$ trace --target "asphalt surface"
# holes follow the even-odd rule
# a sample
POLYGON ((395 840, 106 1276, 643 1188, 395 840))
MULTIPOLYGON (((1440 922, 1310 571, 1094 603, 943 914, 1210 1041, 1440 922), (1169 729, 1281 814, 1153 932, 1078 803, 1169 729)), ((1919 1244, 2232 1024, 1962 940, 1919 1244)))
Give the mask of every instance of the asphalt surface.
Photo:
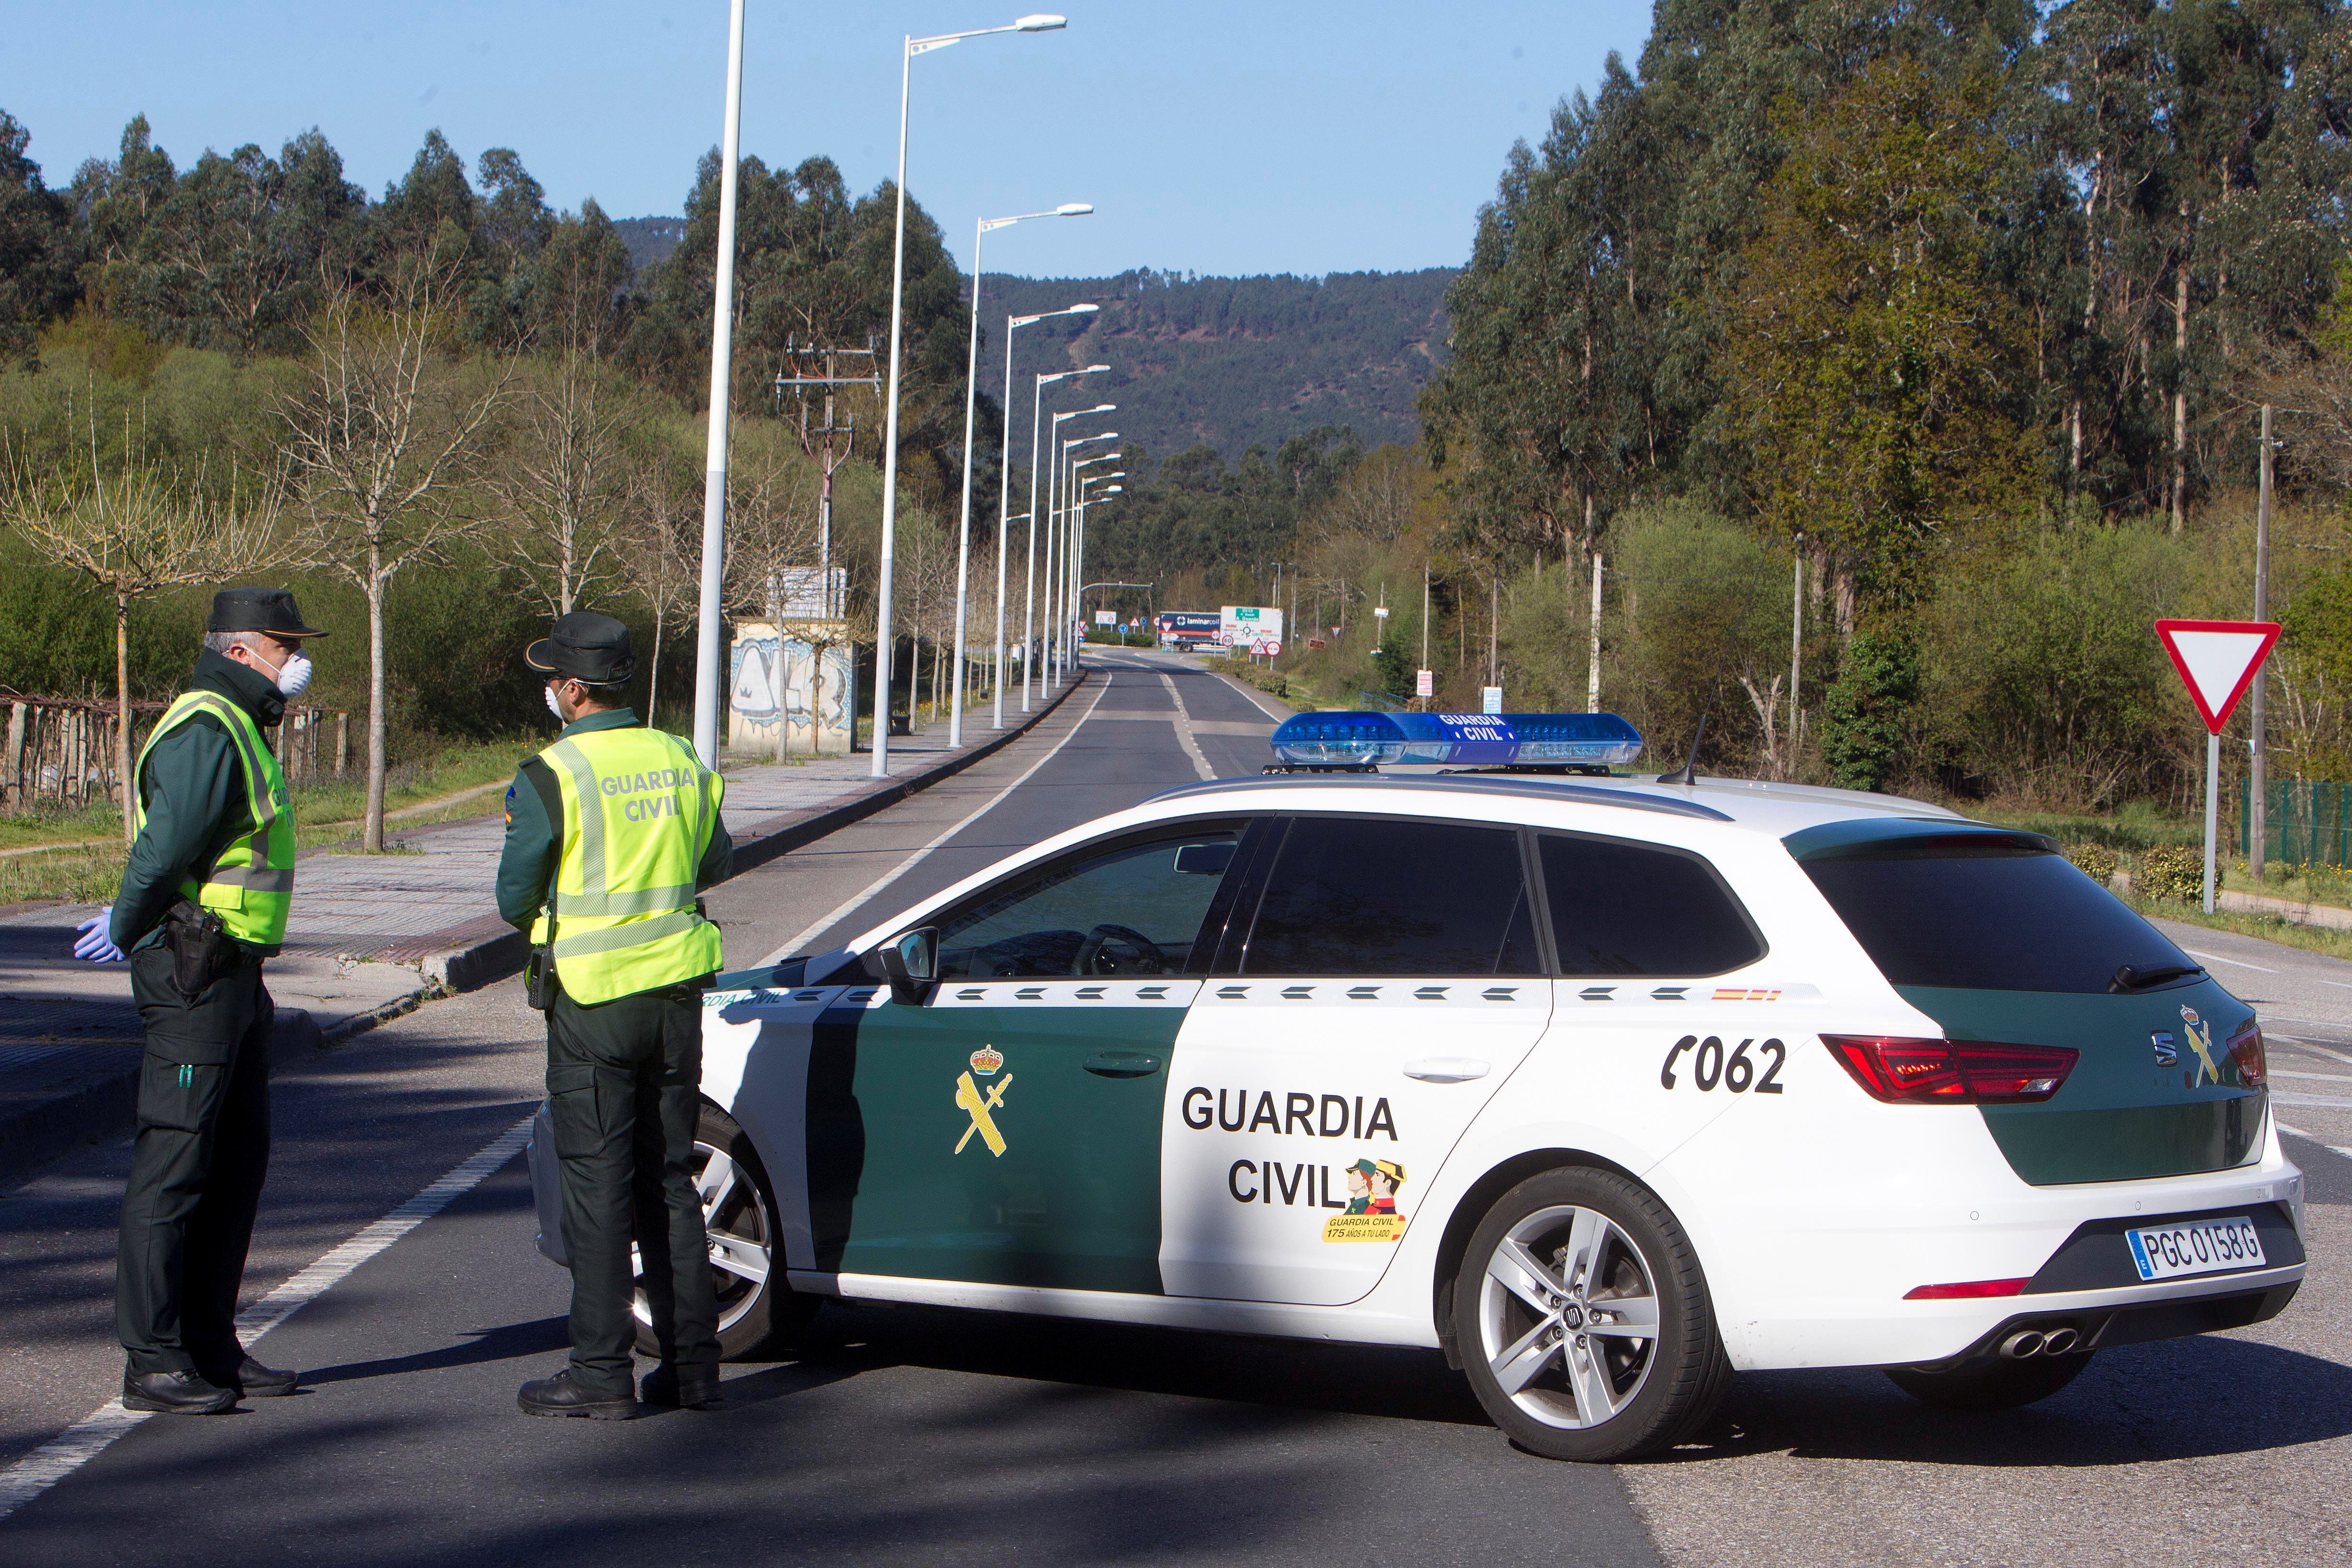
MULTIPOLYGON (((562 1364, 567 1278, 536 1256, 527 1180, 516 1159, 355 1269, 260 1342, 263 1360, 306 1369, 311 1391, 215 1420, 150 1419, 0 1524, 0 1562, 51 1564, 284 1562, 552 1563, 663 1561, 1013 1562, 1753 1563, 2309 1563, 2352 1555, 2352 1314, 2345 1306, 2352 1205, 2352 965, 2202 929, 2175 933, 2264 1014, 2280 1096, 2280 1114, 2310 1179, 2313 1278, 2284 1317, 2243 1331, 2105 1353, 2064 1394, 2022 1413, 1969 1418, 1926 1411, 1874 1373, 1742 1374, 1715 1427, 1665 1460, 1613 1468, 1556 1466, 1511 1450, 1434 1353, 1307 1344, 908 1308, 829 1306, 797 1360, 729 1367, 727 1408, 613 1424, 530 1420, 513 1407, 514 1387, 562 1364)), ((1197 776, 1255 772, 1271 706, 1180 660, 1119 654, 1036 732, 950 782, 716 890, 730 966, 881 925, 917 900, 1054 832, 1197 776)), ((278 1073, 274 1164, 247 1282, 251 1300, 387 1214, 510 1128, 540 1098, 539 1025, 512 982, 437 1004, 278 1073)), ((70 1155, 0 1202, 0 1475, 112 1394, 121 1364, 111 1334, 112 1224, 128 1144, 70 1155)))

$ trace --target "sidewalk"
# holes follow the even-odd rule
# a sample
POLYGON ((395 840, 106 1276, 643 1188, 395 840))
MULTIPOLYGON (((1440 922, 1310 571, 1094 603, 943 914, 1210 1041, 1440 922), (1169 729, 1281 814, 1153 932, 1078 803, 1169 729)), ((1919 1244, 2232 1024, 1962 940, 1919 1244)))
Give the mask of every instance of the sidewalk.
MULTIPOLYGON (((520 969, 528 943, 497 914, 492 887, 504 829, 502 812, 386 834, 391 854, 373 858, 331 847, 300 857, 289 931, 281 956, 268 962, 268 983, 279 1012, 272 1059, 337 1043, 438 994, 479 988, 520 969)), ((0 913, 0 1183, 8 1181, 68 1148, 129 1128, 142 1036, 122 965, 95 966, 70 957, 74 926, 96 911, 89 907, 50 904, 0 913)), ((868 752, 782 763, 722 764, 728 784, 722 816, 735 842, 734 870, 744 872, 882 809, 970 765, 1018 736, 1085 683, 1084 675, 1001 732, 986 730, 987 710, 967 714, 967 745, 950 750, 944 723, 919 735, 892 737, 889 779, 873 780, 868 752)))

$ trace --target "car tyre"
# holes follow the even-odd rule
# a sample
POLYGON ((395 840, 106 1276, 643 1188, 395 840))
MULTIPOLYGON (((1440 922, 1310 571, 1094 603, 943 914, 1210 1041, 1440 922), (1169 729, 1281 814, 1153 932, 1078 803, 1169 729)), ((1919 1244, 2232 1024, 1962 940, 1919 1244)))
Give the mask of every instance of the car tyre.
MULTIPOLYGON (((718 1334, 723 1361, 772 1359, 794 1344, 819 1310, 823 1299, 793 1291, 783 1276, 777 1242, 773 1192, 755 1148, 735 1119, 707 1102, 701 1107, 693 1168, 704 1202, 706 1229, 713 1241, 713 1272, 719 1308, 718 1334)), ((637 1271, 634 1301, 638 1353, 655 1357, 659 1353, 643 1284, 642 1260, 632 1247, 637 1271)))
POLYGON ((1696 1250, 1671 1212, 1650 1190, 1618 1173, 1586 1167, 1548 1171, 1517 1184, 1496 1201, 1472 1235, 1453 1294, 1455 1340, 1473 1391, 1491 1419, 1518 1446, 1548 1458, 1590 1462, 1622 1460, 1660 1451, 1687 1439, 1714 1413, 1731 1372, 1696 1250))
POLYGON ((1928 1371, 1914 1368, 1887 1369, 1886 1375, 1902 1390, 1926 1404, 1941 1409, 1967 1412, 1995 1412, 2022 1407, 2055 1394, 2079 1376, 2092 1360, 2092 1352, 2083 1352, 2063 1355, 1978 1361, 1947 1370, 1928 1371))

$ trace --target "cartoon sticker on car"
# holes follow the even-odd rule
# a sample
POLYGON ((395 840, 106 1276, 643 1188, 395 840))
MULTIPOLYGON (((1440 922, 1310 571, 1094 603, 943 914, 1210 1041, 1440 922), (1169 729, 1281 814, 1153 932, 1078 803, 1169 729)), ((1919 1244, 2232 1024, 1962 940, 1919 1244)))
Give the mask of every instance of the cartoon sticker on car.
POLYGON ((1395 1194, 1407 1178, 1403 1166, 1395 1161, 1361 1158, 1344 1170, 1350 1197, 1342 1214, 1327 1220, 1322 1236, 1325 1242, 1395 1242, 1402 1236, 1407 1221, 1396 1207, 1395 1194))

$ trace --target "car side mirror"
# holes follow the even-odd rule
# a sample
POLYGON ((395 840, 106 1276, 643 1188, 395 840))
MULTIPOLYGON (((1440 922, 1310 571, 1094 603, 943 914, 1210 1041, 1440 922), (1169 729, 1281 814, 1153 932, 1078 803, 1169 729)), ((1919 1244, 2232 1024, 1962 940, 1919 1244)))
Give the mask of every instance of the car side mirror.
POLYGON ((937 930, 929 926, 907 931, 884 942, 866 956, 868 974, 887 984, 895 1002, 918 1007, 925 1003, 937 979, 937 930))

